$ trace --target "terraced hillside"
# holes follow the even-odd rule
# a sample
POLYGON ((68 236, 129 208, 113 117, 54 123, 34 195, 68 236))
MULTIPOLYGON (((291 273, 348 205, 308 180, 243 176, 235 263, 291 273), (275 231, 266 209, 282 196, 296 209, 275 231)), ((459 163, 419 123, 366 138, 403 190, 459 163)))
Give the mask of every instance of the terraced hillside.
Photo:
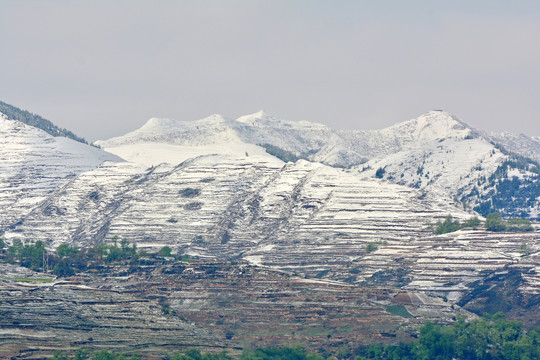
POLYGON ((321 259, 312 258, 312 265, 348 262, 365 252, 364 248, 371 242, 395 240, 403 241, 418 238, 432 232, 426 224, 438 220, 450 213, 461 219, 471 215, 427 197, 415 190, 374 179, 362 179, 347 171, 305 161, 287 164, 272 160, 246 161, 245 157, 208 156, 189 160, 177 166, 163 165, 143 170, 140 166, 128 163, 109 163, 79 176, 38 206, 4 233, 7 239, 18 237, 48 241, 55 246, 63 242, 87 246, 102 240, 109 240, 116 236, 123 237, 143 247, 155 249, 167 245, 190 254, 218 258, 232 258, 272 247, 283 250, 269 252, 280 254, 290 253, 297 262, 297 254, 319 251, 321 259))
MULTIPOLYGON (((165 259, 100 268, 66 279, 54 279, 54 275, 33 273, 14 265, 2 265, 0 283, 1 312, 0 356, 40 357, 52 348, 135 349, 152 356, 179 348, 232 349, 269 344, 304 343, 313 348, 360 344, 381 340, 394 342, 415 336, 413 328, 429 318, 445 324, 460 314, 470 318, 485 311, 503 311, 531 326, 540 324, 540 236, 538 230, 521 233, 489 233, 481 226, 436 236, 432 225, 449 215, 462 221, 476 215, 472 202, 482 200, 496 206, 498 193, 512 180, 525 194, 526 207, 507 208, 534 218, 540 198, 532 192, 540 181, 533 160, 514 156, 490 143, 486 137, 448 114, 434 112, 379 132, 340 133, 306 121, 295 125, 260 113, 230 121, 217 115, 191 124, 155 119, 133 133, 100 144, 117 155, 61 137, 55 137, 15 120, 0 119, 2 135, 0 193, 0 231, 8 246, 18 239, 44 242, 50 252, 63 243, 85 248, 123 238, 152 253, 168 245, 176 254, 188 254, 196 262, 180 263, 165 259), (372 158, 368 163, 346 169, 303 160, 285 163, 256 144, 260 142, 281 144, 286 151, 308 150, 303 156, 315 160, 372 158), (354 153, 340 151, 350 143, 355 142, 354 153)), ((534 149, 534 138, 521 151, 534 149)), ((505 192, 505 196, 518 204, 516 196, 505 192)))
POLYGON ((96 168, 105 161, 122 161, 119 157, 83 143, 61 136, 54 137, 44 131, 15 120, 9 119, 0 112, 0 206, 3 210, 0 214, 0 223, 2 227, 9 226, 17 222, 32 209, 44 201, 59 187, 67 183, 83 172, 96 168))
POLYGON ((73 277, 69 281, 51 280, 17 267, 3 265, 2 270, 5 275, 0 284, 0 309, 2 313, 0 339, 0 357, 38 358, 51 353, 53 349, 73 350, 81 347, 92 350, 109 349, 141 353, 151 357, 189 348, 196 348, 213 351, 224 349, 234 352, 244 347, 303 343, 312 349, 330 349, 346 345, 355 346, 376 341, 405 341, 415 335, 415 328, 426 318, 446 322, 458 313, 471 317, 467 311, 452 308, 449 304, 425 295, 415 305, 407 304, 407 310, 413 313, 426 301, 433 314, 419 318, 408 315, 396 315, 394 309, 406 309, 394 297, 400 294, 399 289, 388 287, 367 287, 292 277, 282 273, 249 265, 244 262, 205 262, 145 265, 134 269, 128 266, 109 268, 73 277))

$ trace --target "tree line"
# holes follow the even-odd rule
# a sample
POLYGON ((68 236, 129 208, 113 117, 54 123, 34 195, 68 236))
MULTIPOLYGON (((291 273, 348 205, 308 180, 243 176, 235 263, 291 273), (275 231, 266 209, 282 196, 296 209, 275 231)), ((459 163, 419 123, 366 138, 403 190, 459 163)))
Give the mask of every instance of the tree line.
POLYGON ((185 256, 173 255, 170 247, 166 246, 162 247, 157 254, 149 254, 143 250, 138 250, 136 244, 123 239, 119 241, 117 237, 113 237, 113 242, 109 244, 102 242, 96 244, 92 247, 80 249, 76 246, 71 246, 65 243, 58 246, 55 252, 48 252, 43 241, 39 240, 34 242, 17 239, 13 240, 11 246, 7 246, 4 240, 0 237, 0 259, 10 263, 15 263, 33 270, 45 272, 51 271, 59 277, 65 277, 94 268, 122 263, 134 266, 141 264, 143 257, 154 256, 176 258, 180 260, 188 260, 185 256))
MULTIPOLYGON (((497 212, 487 215, 484 225, 485 229, 489 231, 499 232, 503 231, 514 232, 522 232, 533 231, 534 229, 530 220, 519 218, 510 218, 506 220, 503 219, 501 214, 497 212)), ((441 234, 454 232, 463 228, 476 228, 480 226, 481 222, 477 217, 473 217, 463 222, 461 222, 450 215, 448 215, 443 222, 440 221, 436 223, 435 230, 435 234, 441 234)))

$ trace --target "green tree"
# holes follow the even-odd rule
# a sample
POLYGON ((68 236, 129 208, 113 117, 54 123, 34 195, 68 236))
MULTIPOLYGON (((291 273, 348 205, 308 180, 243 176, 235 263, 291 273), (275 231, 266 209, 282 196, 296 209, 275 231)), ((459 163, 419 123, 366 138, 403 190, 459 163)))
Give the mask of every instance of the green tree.
POLYGON ((75 360, 85 360, 89 359, 89 351, 84 349, 78 349, 76 352, 74 359, 75 360))
POLYGON ((58 350, 56 350, 55 352, 54 350, 53 357, 50 359, 55 360, 70 360, 68 356, 60 351, 58 350))
POLYGON ((75 254, 79 252, 79 250, 77 246, 72 247, 67 244, 63 243, 57 247, 56 252, 58 256, 63 257, 69 256, 75 254))
POLYGON ((53 271, 54 274, 60 277, 64 277, 71 276, 75 274, 75 271, 71 265, 68 259, 62 259, 54 266, 53 271))
POLYGON ((23 256, 24 250, 24 245, 21 239, 16 238, 12 241, 12 245, 8 248, 8 256, 15 259, 19 259, 23 256))
POLYGON ((438 222, 435 230, 435 234, 441 234, 453 232, 458 230, 461 229, 461 225, 458 220, 453 220, 452 216, 451 215, 447 215, 444 222, 438 222))
POLYGON ((532 231, 534 230, 532 226, 531 221, 527 219, 515 218, 511 218, 506 221, 506 230, 508 231, 523 232, 532 231))
POLYGON ((469 228, 475 228, 479 226, 480 224, 480 220, 478 217, 474 216, 469 219, 462 224, 462 228, 468 227, 469 228))
POLYGON ((490 231, 496 231, 494 232, 504 231, 506 228, 505 222, 502 218, 501 214, 497 212, 495 212, 487 215, 486 219, 485 224, 486 229, 490 231))
POLYGON ((171 257, 172 255, 172 249, 168 246, 164 246, 159 250, 159 254, 164 257, 171 257))

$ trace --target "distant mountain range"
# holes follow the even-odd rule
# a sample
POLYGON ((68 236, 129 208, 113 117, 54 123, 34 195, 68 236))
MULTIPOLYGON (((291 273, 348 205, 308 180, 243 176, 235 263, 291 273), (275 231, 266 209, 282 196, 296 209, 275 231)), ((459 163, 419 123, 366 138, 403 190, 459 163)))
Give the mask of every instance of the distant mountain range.
POLYGON ((409 120, 381 130, 369 131, 335 130, 323 125, 304 121, 295 122, 278 119, 261 111, 235 120, 216 115, 197 121, 187 122, 165 119, 151 119, 141 128, 123 136, 103 141, 96 141, 97 145, 130 161, 156 165, 163 162, 175 163, 197 155, 227 152, 233 152, 238 155, 245 153, 251 144, 252 153, 259 153, 261 148, 285 161, 301 159, 353 170, 363 177, 378 176, 395 183, 424 190, 437 196, 442 196, 467 209, 473 209, 485 217, 489 212, 499 211, 504 215, 540 219, 540 192, 539 177, 540 141, 525 135, 499 134, 489 134, 471 127, 451 114, 441 111, 432 111, 415 119, 409 120))

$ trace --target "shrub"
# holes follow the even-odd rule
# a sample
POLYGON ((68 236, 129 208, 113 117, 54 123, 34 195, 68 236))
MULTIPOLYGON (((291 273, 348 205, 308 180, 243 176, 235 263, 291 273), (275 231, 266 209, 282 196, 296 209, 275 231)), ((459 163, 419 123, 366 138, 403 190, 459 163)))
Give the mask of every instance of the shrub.
POLYGON ((159 250, 159 254, 164 257, 171 257, 172 255, 172 249, 168 246, 164 246, 159 250))
POLYGON ((528 231, 532 231, 534 230, 530 221, 526 219, 516 218, 511 218, 506 221, 506 230, 508 231, 521 232, 528 231))
POLYGON ((463 229, 465 227, 474 228, 478 227, 480 224, 480 220, 479 218, 475 216, 476 217, 471 217, 469 220, 465 221, 462 225, 463 229))
POLYGON ((183 189, 180 191, 180 195, 183 197, 190 198, 195 197, 200 195, 200 189, 194 188, 188 188, 190 187, 183 189))
POLYGON ((453 232, 458 230, 461 229, 461 225, 459 221, 455 220, 455 222, 450 214, 445 218, 445 222, 438 222, 435 230, 435 234, 441 234, 453 232))
POLYGON ((187 204, 184 207, 185 210, 191 210, 195 211, 196 210, 200 210, 202 207, 203 203, 201 202, 191 202, 187 204))
POLYGON ((366 247, 366 252, 369 253, 370 253, 377 250, 378 248, 378 246, 374 243, 369 243, 366 247))
POLYGON ((487 230, 496 232, 503 231, 506 229, 505 223, 500 213, 496 212, 492 213, 491 213, 486 217, 485 226, 487 230))

